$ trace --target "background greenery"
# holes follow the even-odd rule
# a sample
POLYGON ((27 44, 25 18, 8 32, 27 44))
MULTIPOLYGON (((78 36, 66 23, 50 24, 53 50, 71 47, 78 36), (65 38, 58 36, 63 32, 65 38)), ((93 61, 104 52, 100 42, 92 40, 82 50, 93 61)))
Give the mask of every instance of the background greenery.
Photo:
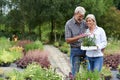
MULTIPOLYGON (((108 40, 108 44, 106 48, 104 53, 107 54, 120 53, 120 0, 0 0, 0 37, 4 36, 5 37, 9 39, 1 38, 0 41, 0 52, 5 54, 0 54, 3 58, 0 58, 1 60, 0 64, 6 63, 7 61, 11 59, 10 63, 11 62, 13 62, 21 58, 21 54, 18 54, 21 52, 16 52, 23 49, 20 47, 13 47, 14 43, 10 43, 8 39, 13 40, 13 36, 14 34, 18 36, 18 40, 19 45, 20 45, 24 46, 25 50, 27 51, 30 49, 34 49, 39 48, 41 49, 44 48, 38 45, 42 45, 42 44, 38 42, 32 43, 32 46, 30 45, 25 46, 25 42, 26 43, 30 43, 31 42, 26 40, 32 40, 34 41, 39 40, 44 44, 51 42, 49 43, 54 43, 55 46, 60 48, 60 50, 69 55, 70 55, 69 44, 65 43, 64 36, 64 28, 66 21, 72 17, 74 13, 74 9, 78 6, 84 6, 87 12, 86 15, 90 13, 94 14, 96 16, 97 24, 105 30, 108 40), (13 57, 8 54, 12 53, 13 57), (6 57, 11 56, 10 58, 6 58, 6 57), (24 40, 21 42, 19 42, 20 40, 24 40), (9 55, 5 56, 3 56, 7 54, 9 55)), ((60 77, 54 73, 50 71, 49 70, 44 72, 44 70, 41 72, 37 70, 37 68, 35 68, 36 70, 29 74, 28 76, 34 73, 35 73, 36 76, 30 78, 36 80, 37 78, 42 77, 47 80, 47 79, 56 78, 53 80, 60 79, 60 77), (44 74, 48 73, 47 76, 37 75, 39 72, 44 74)), ((20 75, 21 73, 14 71, 12 75, 16 74, 16 77, 20 75)), ((32 69, 30 67, 27 72, 27 68, 26 70, 25 75, 26 78, 28 71, 32 69)), ((89 73, 87 78, 93 76, 95 76, 90 73, 89 73)), ((23 79, 24 75, 20 77, 23 79)), ((99 77, 95 77, 95 80, 97 78, 99 77)), ((28 61, 30 61, 29 58, 28 61)), ((97 76, 97 75, 98 74, 94 75, 97 76)))
MULTIPOLYGON (((14 34, 20 35, 19 36, 20 38, 18 39, 21 39, 21 34, 22 36, 23 37, 29 39, 29 37, 28 36, 33 34, 36 35, 37 39, 39 39, 48 42, 59 41, 64 40, 64 26, 67 20, 71 18, 73 15, 74 10, 76 6, 81 6, 85 7, 86 11, 87 11, 86 15, 89 13, 91 13, 95 15, 97 20, 98 25, 104 28, 106 32, 108 37, 113 37, 119 39, 120 39, 120 15, 120 0, 79 0, 38 0, 0 0, 0 26, 1 34, 0 36, 3 36, 3 34, 8 37, 10 37, 14 34), (9 34, 10 33, 12 34, 9 34)), ((35 40, 35 39, 36 38, 32 39, 35 40)), ((32 37, 34 37, 33 35, 32 37)))
MULTIPOLYGON (((12 37, 14 34, 18 36, 18 40, 22 40, 26 39, 30 40, 34 40, 34 41, 39 39, 43 43, 57 43, 58 41, 59 45, 62 45, 64 41, 65 43, 64 36, 64 28, 66 21, 72 17, 73 16, 75 7, 80 6, 86 7, 85 8, 87 12, 86 15, 89 13, 91 13, 95 15, 96 17, 98 26, 99 26, 103 27, 107 35, 109 43, 107 48, 108 50, 107 51, 111 52, 112 54, 112 51, 109 51, 112 48, 113 51, 118 50, 120 49, 119 43, 120 37, 120 0, 77 0, 0 0, 0 37, 3 36, 4 36, 12 40, 12 37)), ((61 48, 61 50, 69 52, 68 51, 68 50, 61 48)))

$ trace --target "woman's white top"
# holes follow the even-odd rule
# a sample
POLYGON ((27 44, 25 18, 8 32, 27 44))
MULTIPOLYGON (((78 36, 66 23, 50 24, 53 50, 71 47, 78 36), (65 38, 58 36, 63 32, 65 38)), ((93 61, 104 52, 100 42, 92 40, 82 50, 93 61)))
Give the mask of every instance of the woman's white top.
POLYGON ((88 28, 86 32, 87 33, 91 34, 88 36, 90 37, 94 37, 95 34, 95 43, 97 47, 98 45, 98 49, 96 50, 88 50, 86 51, 86 55, 89 57, 98 57, 103 56, 103 52, 101 50, 106 47, 107 43, 107 40, 105 30, 104 32, 103 28, 96 26, 96 27, 93 32, 94 33, 90 33, 90 31, 88 28))

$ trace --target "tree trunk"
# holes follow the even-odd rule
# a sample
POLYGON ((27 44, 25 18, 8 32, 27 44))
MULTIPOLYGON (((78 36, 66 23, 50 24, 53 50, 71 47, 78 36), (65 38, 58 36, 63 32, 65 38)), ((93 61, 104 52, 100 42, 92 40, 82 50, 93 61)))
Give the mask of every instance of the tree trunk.
POLYGON ((41 42, 41 26, 39 26, 39 39, 41 42))
POLYGON ((50 38, 50 42, 52 42, 53 44, 54 40, 54 32, 53 31, 55 27, 55 23, 53 19, 51 21, 51 27, 50 38))

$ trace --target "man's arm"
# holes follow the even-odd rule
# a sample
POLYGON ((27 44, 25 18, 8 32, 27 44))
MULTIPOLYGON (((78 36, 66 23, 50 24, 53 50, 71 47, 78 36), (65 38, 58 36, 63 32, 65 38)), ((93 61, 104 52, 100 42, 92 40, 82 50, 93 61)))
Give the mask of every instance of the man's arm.
POLYGON ((70 28, 69 27, 68 23, 66 23, 65 28, 65 39, 67 43, 73 43, 77 41, 81 38, 87 36, 86 34, 80 34, 76 36, 72 37, 72 32, 70 28))
POLYGON ((79 35, 71 38, 67 38, 66 41, 68 43, 73 43, 79 40, 79 39, 84 37, 88 35, 84 34, 81 34, 79 35))

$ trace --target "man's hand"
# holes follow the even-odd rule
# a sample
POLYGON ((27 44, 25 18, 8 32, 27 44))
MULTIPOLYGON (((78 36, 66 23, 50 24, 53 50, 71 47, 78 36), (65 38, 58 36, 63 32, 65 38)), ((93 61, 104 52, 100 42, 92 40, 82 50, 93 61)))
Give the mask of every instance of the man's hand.
POLYGON ((80 38, 88 36, 89 35, 83 33, 79 35, 80 37, 80 38))

